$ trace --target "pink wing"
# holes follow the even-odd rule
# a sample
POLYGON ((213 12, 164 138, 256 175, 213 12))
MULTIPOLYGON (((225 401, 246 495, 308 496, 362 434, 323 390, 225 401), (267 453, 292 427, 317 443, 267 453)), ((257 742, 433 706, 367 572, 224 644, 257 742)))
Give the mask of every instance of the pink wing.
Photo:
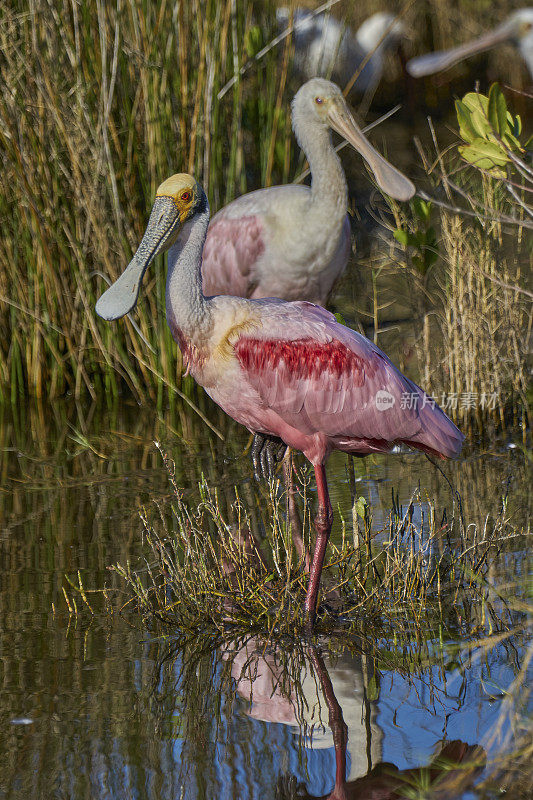
POLYGON ((254 266, 264 249, 263 227, 259 216, 251 215, 234 218, 230 218, 222 214, 214 217, 209 226, 202 259, 202 286, 205 296, 228 295, 240 297, 250 297, 255 287, 254 266))
POLYGON ((338 323, 333 315, 321 308, 305 302, 282 304, 271 300, 263 302, 262 328, 240 338, 235 345, 235 353, 247 379, 266 407, 272 410, 288 425, 306 435, 324 434, 335 448, 350 451, 388 450, 394 443, 403 442, 413 447, 447 456, 459 454, 464 437, 437 405, 418 386, 401 374, 383 352, 366 338, 338 323))

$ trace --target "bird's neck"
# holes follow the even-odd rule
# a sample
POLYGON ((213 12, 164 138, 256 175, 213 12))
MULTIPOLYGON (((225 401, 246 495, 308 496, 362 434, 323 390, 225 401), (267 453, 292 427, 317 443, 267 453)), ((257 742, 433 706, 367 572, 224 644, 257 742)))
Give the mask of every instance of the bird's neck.
POLYGON ((192 220, 185 223, 176 241, 168 251, 168 266, 166 290, 166 310, 168 323, 175 338, 183 337, 188 340, 195 339, 209 325, 211 301, 202 294, 201 265, 202 253, 209 222, 209 207, 206 211, 198 215, 192 220))
POLYGON ((533 34, 530 33, 527 37, 527 39, 522 40, 519 47, 521 54, 525 61, 531 77, 533 80, 533 34))
POLYGON ((294 128, 297 139, 308 160, 312 178, 311 189, 311 216, 315 213, 327 220, 330 225, 336 222, 340 225, 343 221, 347 211, 347 186, 344 172, 339 158, 332 144, 329 129, 320 124, 311 124, 307 121, 303 122, 296 118, 294 122, 294 128))

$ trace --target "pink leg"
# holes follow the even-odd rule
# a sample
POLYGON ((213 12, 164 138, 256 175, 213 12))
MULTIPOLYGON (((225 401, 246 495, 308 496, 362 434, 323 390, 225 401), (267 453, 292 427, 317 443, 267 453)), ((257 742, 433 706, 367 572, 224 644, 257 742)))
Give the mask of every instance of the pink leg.
POLYGON ((299 558, 303 565, 306 574, 309 574, 310 566, 309 554, 303 538, 303 532, 302 525, 296 502, 295 495, 292 454, 289 450, 285 458, 283 465, 285 485, 287 489, 288 503, 288 517, 291 528, 292 540, 299 558))
POLYGON ((309 655, 319 681, 321 689, 329 711, 329 725, 332 732, 336 759, 336 775, 334 792, 328 796, 330 800, 346 800, 346 752, 348 736, 348 730, 343 718, 342 709, 335 695, 328 671, 320 653, 315 647, 309 647, 309 655))
POLYGON ((315 623, 318 593, 321 575, 326 549, 331 530, 333 518, 332 508, 330 503, 324 465, 314 465, 318 497, 318 512, 314 522, 317 533, 317 537, 311 567, 307 592, 304 607, 306 621, 311 628, 315 623))

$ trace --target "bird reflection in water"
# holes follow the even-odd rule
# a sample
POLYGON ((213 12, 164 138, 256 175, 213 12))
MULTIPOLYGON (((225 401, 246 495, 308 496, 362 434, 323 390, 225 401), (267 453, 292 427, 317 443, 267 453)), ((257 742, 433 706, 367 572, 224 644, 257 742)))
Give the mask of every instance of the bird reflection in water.
POLYGON ((317 800, 392 800, 413 796, 446 800, 458 797, 469 788, 484 766, 485 756, 482 747, 457 740, 446 742, 428 765, 400 770, 393 764, 380 761, 383 735, 376 721, 377 708, 366 697, 361 659, 350 655, 339 659, 335 665, 326 666, 326 658, 318 646, 310 645, 306 648, 305 665, 296 682, 288 685, 287 661, 277 650, 265 651, 264 645, 252 638, 236 652, 225 651, 224 657, 231 660, 231 670, 238 694, 249 702, 248 715, 257 720, 291 726, 295 735, 302 733, 301 742, 307 754, 308 773, 313 774, 312 758, 325 748, 333 747, 335 754, 335 774, 322 776, 323 782, 330 783, 334 779, 333 791, 325 794, 312 794, 294 776, 286 775, 278 782, 278 800, 312 799, 317 800), (328 728, 322 724, 327 708, 328 728))
MULTIPOLYGON (((383 733, 377 722, 377 703, 369 699, 369 676, 377 673, 373 658, 361 650, 346 649, 337 657, 332 658, 313 643, 290 649, 272 646, 250 635, 245 641, 222 647, 222 658, 229 664, 236 694, 248 702, 247 717, 267 723, 288 726, 307 754, 307 773, 315 787, 334 783, 333 791, 325 794, 313 794, 293 775, 285 775, 278 783, 277 800, 295 800, 301 798, 328 800, 394 800, 412 796, 445 800, 452 800, 468 789, 485 764, 485 753, 481 747, 457 740, 445 742, 428 765, 402 770, 382 760, 383 733), (326 763, 321 754, 327 749, 334 749, 335 758, 334 775, 318 775, 326 763)), ((253 557, 261 558, 259 545, 249 532, 235 532, 235 542, 253 557)), ((299 531, 293 527, 292 534, 297 551, 303 546, 299 531)))

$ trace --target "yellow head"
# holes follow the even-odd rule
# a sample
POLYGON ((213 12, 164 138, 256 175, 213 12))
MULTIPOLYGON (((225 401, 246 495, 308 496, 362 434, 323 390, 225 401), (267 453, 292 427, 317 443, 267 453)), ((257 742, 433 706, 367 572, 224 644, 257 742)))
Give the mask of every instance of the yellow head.
POLYGON ((180 236, 185 223, 197 215, 208 216, 209 210, 207 199, 203 190, 193 177, 183 172, 172 176, 164 181, 158 188, 151 213, 144 236, 132 260, 122 275, 100 298, 96 305, 96 312, 105 319, 116 319, 130 312, 137 301, 142 279, 147 267, 157 254, 168 250, 180 236))
POLYGON ((186 173, 177 173, 166 179, 158 188, 156 192, 156 198, 169 198, 175 205, 179 215, 180 222, 183 223, 196 211, 199 200, 203 199, 203 192, 194 177, 186 173))

